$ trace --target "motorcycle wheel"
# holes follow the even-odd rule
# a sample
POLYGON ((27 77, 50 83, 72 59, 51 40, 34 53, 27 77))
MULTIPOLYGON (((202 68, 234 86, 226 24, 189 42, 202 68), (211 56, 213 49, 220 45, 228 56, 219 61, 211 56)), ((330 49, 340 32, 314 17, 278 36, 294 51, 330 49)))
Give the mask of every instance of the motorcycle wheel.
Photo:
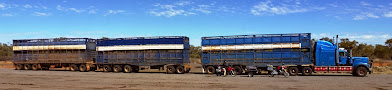
POLYGON ((231 76, 234 77, 236 76, 236 72, 235 74, 234 70, 231 71, 231 76))
POLYGON ((283 73, 285 77, 289 77, 289 73, 287 72, 285 72, 283 73))
POLYGON ((253 77, 253 72, 248 72, 248 77, 253 77))

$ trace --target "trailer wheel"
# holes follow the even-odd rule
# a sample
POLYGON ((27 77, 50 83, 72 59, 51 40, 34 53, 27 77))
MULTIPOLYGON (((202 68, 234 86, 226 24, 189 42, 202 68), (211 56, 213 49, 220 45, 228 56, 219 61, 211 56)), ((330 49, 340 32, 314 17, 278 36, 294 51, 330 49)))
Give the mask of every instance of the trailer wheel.
POLYGON ((207 69, 207 73, 210 74, 214 74, 216 71, 214 67, 212 66, 208 66, 207 69))
POLYGON ((110 72, 111 71, 111 67, 108 65, 104 65, 103 67, 103 71, 106 72, 110 72))
POLYGON ((73 64, 69 66, 71 71, 78 71, 78 67, 74 64, 73 64))
POLYGON ((368 71, 365 67, 361 66, 359 67, 355 70, 355 74, 360 77, 362 77, 366 76, 368 71))
POLYGON ((31 65, 29 64, 25 64, 24 66, 24 70, 30 70, 31 69, 31 65))
POLYGON ((176 72, 176 68, 173 66, 167 66, 166 72, 169 74, 172 74, 176 72))
POLYGON ((236 75, 241 75, 242 73, 242 68, 238 66, 234 66, 235 71, 236 75))
POLYGON ((117 72, 122 72, 122 70, 121 66, 117 65, 114 65, 113 70, 114 72, 119 73, 117 72))
POLYGON ((313 71, 312 70, 310 67, 304 67, 302 70, 302 75, 303 75, 307 76, 312 74, 313 71))
POLYGON ((36 64, 33 64, 31 67, 33 68, 31 69, 35 71, 38 70, 38 65, 36 64))
POLYGON ((176 68, 176 72, 179 74, 183 74, 185 71, 184 67, 183 66, 179 66, 176 68))
POLYGON ((124 68, 124 73, 131 73, 133 71, 131 66, 129 65, 125 65, 124 68))
POLYGON ((299 71, 297 67, 290 67, 289 70, 289 75, 292 76, 296 76, 298 74, 298 70, 299 71))
POLYGON ((22 70, 23 69, 23 65, 19 64, 16 65, 16 70, 22 70))
POLYGON ((86 65, 82 64, 79 66, 79 71, 82 72, 86 72, 87 70, 87 69, 86 65))

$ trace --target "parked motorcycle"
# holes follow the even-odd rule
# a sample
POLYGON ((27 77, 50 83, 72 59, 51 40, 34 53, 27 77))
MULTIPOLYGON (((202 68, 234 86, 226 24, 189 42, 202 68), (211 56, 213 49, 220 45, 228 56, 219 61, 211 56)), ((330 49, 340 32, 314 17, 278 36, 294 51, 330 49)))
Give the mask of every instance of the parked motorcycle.
POLYGON ((248 73, 248 77, 253 77, 253 76, 257 71, 257 67, 255 66, 246 66, 245 71, 246 72, 248 73))
POLYGON ((269 73, 268 71, 268 76, 270 77, 274 77, 274 75, 284 75, 285 77, 289 77, 289 74, 286 70, 286 65, 285 67, 283 63, 282 66, 279 66, 275 69, 274 70, 272 65, 269 65, 267 69, 268 69, 269 73))
POLYGON ((222 66, 218 66, 218 68, 216 70, 216 75, 219 76, 223 76, 221 75, 225 76, 230 75, 233 77, 235 77, 236 76, 235 71, 236 70, 232 67, 228 66, 224 68, 222 66))

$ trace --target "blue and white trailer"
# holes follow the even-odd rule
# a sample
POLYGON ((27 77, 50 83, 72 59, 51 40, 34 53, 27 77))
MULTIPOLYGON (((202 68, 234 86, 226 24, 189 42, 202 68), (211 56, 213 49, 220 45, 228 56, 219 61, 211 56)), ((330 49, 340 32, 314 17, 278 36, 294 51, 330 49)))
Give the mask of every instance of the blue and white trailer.
POLYGON ((133 72, 137 72, 144 69, 153 69, 166 70, 166 73, 182 73, 189 72, 190 66, 184 64, 189 63, 189 49, 190 47, 189 42, 189 38, 184 36, 164 36, 160 37, 140 37, 124 38, 102 39, 97 39, 97 45, 96 49, 98 53, 97 56, 97 63, 98 70, 103 68, 103 71, 108 72, 112 71, 115 72, 127 72, 125 73, 133 72))
POLYGON ((34 70, 49 69, 50 67, 55 68, 66 68, 72 71, 88 71, 95 66, 94 61, 95 55, 93 54, 95 51, 95 39, 85 38, 56 38, 52 39, 31 39, 17 40, 13 40, 13 54, 14 52, 13 61, 16 70, 34 70))
POLYGON ((367 57, 354 57, 348 56, 347 51, 343 50, 342 49, 339 56, 339 49, 337 45, 326 41, 317 41, 313 47, 311 44, 311 33, 301 33, 297 34, 267 34, 247 35, 225 36, 202 37, 202 62, 203 72, 210 73, 215 73, 215 69, 225 61, 229 64, 233 65, 237 74, 242 74, 244 70, 249 69, 246 67, 257 67, 257 71, 266 70, 267 64, 271 64, 274 66, 278 66, 284 64, 289 67, 290 75, 296 75, 301 72, 304 75, 310 75, 313 73, 325 73, 329 72, 334 73, 340 73, 345 72, 360 76, 366 76, 367 73, 372 71, 372 67, 367 57), (312 52, 312 47, 315 51, 312 52), (311 54, 313 54, 313 60, 311 54))

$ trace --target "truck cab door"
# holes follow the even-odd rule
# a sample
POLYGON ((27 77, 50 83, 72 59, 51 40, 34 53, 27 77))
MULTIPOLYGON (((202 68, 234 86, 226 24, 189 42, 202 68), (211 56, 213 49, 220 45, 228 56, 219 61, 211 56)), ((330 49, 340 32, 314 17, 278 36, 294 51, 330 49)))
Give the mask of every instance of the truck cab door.
POLYGON ((340 65, 344 64, 343 65, 348 64, 348 57, 346 53, 344 52, 339 52, 339 64, 342 64, 340 65))

